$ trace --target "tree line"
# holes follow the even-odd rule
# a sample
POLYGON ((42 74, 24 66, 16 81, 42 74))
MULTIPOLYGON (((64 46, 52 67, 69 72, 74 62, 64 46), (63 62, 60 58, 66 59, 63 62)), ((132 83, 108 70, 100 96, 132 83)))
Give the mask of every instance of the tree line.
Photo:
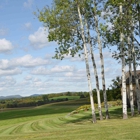
POLYGON ((89 90, 89 94, 91 106, 92 120, 94 124, 96 121, 96 117, 94 103, 95 100, 92 93, 92 87, 91 78, 90 74, 91 70, 89 66, 89 57, 91 57, 96 84, 96 89, 99 115, 101 121, 103 118, 101 104, 101 93, 99 85, 99 81, 98 70, 96 64, 93 48, 97 47, 99 51, 100 59, 101 71, 102 89, 105 107, 106 119, 110 119, 107 101, 107 95, 105 78, 104 65, 104 57, 102 52, 104 47, 107 47, 112 50, 112 56, 121 62, 122 70, 122 75, 121 80, 122 90, 123 114, 123 119, 127 119, 127 102, 126 83, 126 79, 125 75, 126 71, 126 65, 130 66, 129 67, 129 73, 130 97, 131 115, 134 116, 134 102, 133 98, 132 77, 132 63, 133 65, 134 74, 135 78, 137 99, 138 113, 140 113, 140 89, 138 81, 138 77, 136 73, 136 66, 138 62, 140 54, 140 45, 139 41, 140 37, 140 4, 139 0, 53 0, 52 6, 46 6, 41 10, 35 13, 38 18, 40 22, 43 22, 43 26, 47 28, 48 32, 48 40, 57 42, 58 46, 55 51, 55 55, 54 58, 63 60, 67 55, 71 55, 73 57, 78 54, 79 56, 84 55, 85 64, 88 83, 89 90))
MULTIPOLYGON (((58 102, 62 102, 65 101, 78 99, 85 98, 85 100, 89 100, 89 92, 85 91, 77 92, 68 92, 70 91, 63 93, 54 93, 41 95, 33 97, 24 97, 17 99, 1 99, 0 102, 0 108, 1 110, 7 108, 12 108, 29 107, 34 107, 42 105, 47 104, 58 102), (71 100, 71 96, 73 97, 71 100), (77 98, 74 98, 75 97, 77 98)), ((119 85, 118 87, 118 82, 115 78, 112 82, 111 89, 108 88, 107 91, 107 96, 108 101, 112 101, 121 100, 121 91, 119 85)), ((97 94, 96 89, 93 89, 92 92, 93 95, 95 100, 94 100, 96 104, 98 103, 97 98, 97 94)), ((104 102, 103 93, 102 89, 101 91, 100 89, 101 97, 101 103, 104 102)))
POLYGON ((60 93, 56 94, 46 94, 37 96, 27 97, 23 97, 18 99, 12 98, 14 99, 4 99, 0 100, 0 109, 8 108, 12 108, 27 107, 33 107, 42 105, 56 102, 64 101, 68 101, 68 98, 63 98, 63 96, 67 96, 67 93, 60 93), (58 96, 62 96, 62 98, 58 98, 58 99, 54 97, 60 97, 58 96), (54 98, 56 99, 53 99, 54 98))

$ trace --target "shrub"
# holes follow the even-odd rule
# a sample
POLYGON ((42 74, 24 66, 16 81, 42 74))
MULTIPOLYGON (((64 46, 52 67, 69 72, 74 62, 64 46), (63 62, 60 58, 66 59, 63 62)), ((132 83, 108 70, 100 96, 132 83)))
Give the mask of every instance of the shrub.
MULTIPOLYGON (((88 111, 91 107, 91 105, 84 105, 82 106, 81 106, 75 110, 70 113, 70 115, 80 113, 78 112, 84 111, 88 111)), ((116 100, 118 101, 109 101, 108 103, 108 107, 117 106, 118 106, 122 105, 122 101, 120 100, 116 100)), ((98 104, 94 104, 95 109, 98 109, 98 104)), ((104 107, 104 102, 100 105, 103 107, 104 107)))

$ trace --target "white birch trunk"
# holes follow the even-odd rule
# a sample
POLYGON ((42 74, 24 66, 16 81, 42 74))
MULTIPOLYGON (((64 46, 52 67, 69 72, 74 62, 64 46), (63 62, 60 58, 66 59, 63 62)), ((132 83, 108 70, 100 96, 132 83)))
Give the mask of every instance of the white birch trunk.
MULTIPOLYGON (((121 48, 121 53, 122 57, 121 55, 122 59, 122 95, 123 109, 123 119, 127 119, 127 101, 126 88, 126 84, 125 69, 125 63, 124 48, 124 44, 123 40, 124 36, 123 38, 123 34, 124 33, 120 32, 120 36, 121 48)), ((122 15, 122 5, 120 5, 120 15, 122 15)))
POLYGON ((92 43, 90 35, 89 28, 87 22, 88 21, 85 21, 87 30, 88 39, 90 47, 90 52, 93 66, 94 70, 94 73, 96 84, 97 100, 98 102, 98 108, 100 120, 103 120, 102 113, 101 103, 100 94, 99 83, 97 71, 96 65, 95 61, 94 56, 92 45, 92 43))
POLYGON ((102 84, 103 88, 102 86, 103 90, 104 102, 106 114, 106 119, 109 119, 110 118, 109 115, 108 107, 107 100, 106 88, 105 81, 104 64, 104 60, 102 52, 102 43, 100 37, 100 35, 98 27, 98 20, 96 14, 96 7, 95 0, 93 1, 95 8, 94 14, 93 17, 94 15, 95 24, 95 28, 97 35, 98 47, 100 55, 101 65, 101 70, 102 80, 102 84))
POLYGON ((131 56, 132 52, 131 54, 132 49, 130 43, 130 38, 128 34, 128 43, 129 57, 129 86, 130 90, 129 95, 130 93, 130 97, 129 101, 130 99, 131 112, 131 116, 134 116, 134 99, 133 96, 134 98, 133 94, 133 90, 132 77, 132 70, 131 61, 132 57, 131 56))
POLYGON ((94 103, 92 91, 91 80, 89 66, 88 60, 87 49, 85 38, 84 32, 84 28, 82 20, 82 18, 80 10, 78 3, 77 5, 78 13, 80 22, 81 32, 83 42, 84 48, 84 52, 85 60, 86 68, 88 83, 89 91, 90 99, 92 114, 92 119, 93 123, 96 123, 96 117, 94 103))
POLYGON ((140 114, 140 91, 139 80, 138 82, 139 79, 136 72, 136 62, 135 53, 134 42, 134 38, 133 34, 134 28, 133 21, 131 21, 131 25, 132 29, 131 28, 132 33, 131 31, 132 46, 132 53, 133 63, 134 77, 136 86, 136 90, 135 93, 136 91, 137 100, 138 114, 140 114))
POLYGON ((136 92, 137 100, 138 112, 140 115, 140 88, 138 78, 136 71, 136 63, 135 52, 134 45, 132 42, 132 47, 133 59, 133 63, 134 75, 136 87, 136 92))

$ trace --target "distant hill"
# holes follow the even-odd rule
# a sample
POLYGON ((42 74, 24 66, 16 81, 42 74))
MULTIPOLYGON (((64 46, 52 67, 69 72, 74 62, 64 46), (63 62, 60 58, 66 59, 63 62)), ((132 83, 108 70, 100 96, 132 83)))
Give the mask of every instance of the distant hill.
MULTIPOLYGON (((23 98, 25 96, 15 95, 12 95, 8 96, 0 96, 0 100, 9 99, 16 99, 23 98)), ((40 94, 35 94, 31 95, 26 97, 36 97, 42 95, 40 94)))
POLYGON ((34 97, 41 96, 41 94, 34 94, 32 95, 28 96, 30 97, 34 97))
POLYGON ((8 96, 0 96, 0 100, 5 99, 13 99, 22 98, 22 96, 18 95, 12 95, 8 96))

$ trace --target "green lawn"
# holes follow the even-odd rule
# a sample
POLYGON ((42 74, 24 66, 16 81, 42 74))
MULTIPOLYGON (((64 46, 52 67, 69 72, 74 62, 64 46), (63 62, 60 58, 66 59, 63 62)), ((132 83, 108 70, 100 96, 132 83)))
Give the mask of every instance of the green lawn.
POLYGON ((8 110, 0 113, 0 140, 51 140, 55 139, 60 140, 140 140, 140 135, 139 131, 140 125, 140 116, 136 115, 134 118, 130 117, 126 120, 123 120, 121 113, 122 112, 121 107, 114 107, 110 108, 110 113, 111 119, 107 120, 99 121, 99 119, 97 116, 97 123, 92 125, 91 120, 91 111, 86 111, 75 114, 69 117, 69 113, 74 110, 78 107, 83 104, 88 104, 88 102, 85 98, 81 100, 79 100, 57 103, 40 106, 35 108, 23 109, 8 110))
POLYGON ((80 96, 60 96, 51 98, 50 99, 58 100, 56 99, 66 99, 67 98, 69 100, 75 100, 80 98, 80 96))

